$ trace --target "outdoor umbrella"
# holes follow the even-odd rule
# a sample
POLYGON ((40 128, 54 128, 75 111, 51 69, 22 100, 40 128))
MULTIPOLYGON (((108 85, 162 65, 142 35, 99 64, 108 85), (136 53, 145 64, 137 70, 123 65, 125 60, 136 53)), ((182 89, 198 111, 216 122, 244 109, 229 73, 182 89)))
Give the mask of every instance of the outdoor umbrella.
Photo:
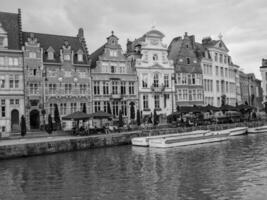
POLYGON ((90 118, 92 116, 90 115, 80 111, 78 111, 73 113, 72 113, 66 116, 62 117, 63 120, 85 120, 90 118))
POLYGON ((238 105, 237 108, 237 109, 241 111, 241 110, 244 111, 250 111, 254 109, 254 107, 244 104, 240 104, 242 105, 238 105))
POLYGON ((220 111, 220 108, 213 106, 209 104, 207 106, 203 107, 204 111, 208 111, 206 112, 213 111, 220 111))
POLYGON ((230 105, 224 105, 220 107, 220 110, 225 111, 235 111, 239 110, 235 107, 230 105))

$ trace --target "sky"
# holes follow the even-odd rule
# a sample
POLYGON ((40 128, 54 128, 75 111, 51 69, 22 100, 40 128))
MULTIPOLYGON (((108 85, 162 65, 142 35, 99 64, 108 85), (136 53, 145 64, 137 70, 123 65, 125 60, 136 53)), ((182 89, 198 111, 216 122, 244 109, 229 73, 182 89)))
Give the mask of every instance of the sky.
POLYGON ((230 51, 229 54, 232 58, 233 62, 238 65, 247 73, 255 73, 256 77, 261 79, 259 68, 261 65, 262 58, 267 58, 267 0, 44 0, 0 0, 0 11, 16 13, 18 8, 22 8, 22 27, 23 31, 28 31, 64 35, 76 36, 80 27, 84 29, 85 37, 90 54, 105 43, 112 30, 119 39, 121 46, 125 51, 127 38, 131 40, 140 37, 150 30, 154 26, 165 35, 164 43, 168 45, 174 37, 181 36, 186 32, 191 35, 195 35, 197 42, 201 42, 203 37, 211 36, 213 39, 217 39, 220 32, 223 36, 223 40, 230 51))

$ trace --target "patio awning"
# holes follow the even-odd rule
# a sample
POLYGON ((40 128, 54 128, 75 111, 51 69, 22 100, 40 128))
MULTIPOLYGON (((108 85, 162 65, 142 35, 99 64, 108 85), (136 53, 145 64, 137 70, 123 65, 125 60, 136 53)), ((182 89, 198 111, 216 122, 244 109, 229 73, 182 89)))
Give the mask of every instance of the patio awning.
POLYGON ((238 105, 237 108, 239 110, 249 111, 254 109, 256 108, 245 104, 240 104, 242 105, 238 105))
POLYGON ((102 111, 98 111, 98 112, 90 114, 90 117, 95 118, 103 119, 106 118, 112 118, 112 115, 108 113, 102 111))
POLYGON ((212 111, 220 111, 220 108, 213 106, 209 104, 207 106, 203 107, 203 110, 207 112, 212 111))
POLYGON ((230 105, 224 105, 220 107, 220 110, 225 111, 235 111, 239 110, 235 107, 230 105))
POLYGON ((63 120, 85 120, 90 118, 92 116, 90 115, 80 111, 78 111, 73 113, 72 113, 66 116, 62 117, 63 120))

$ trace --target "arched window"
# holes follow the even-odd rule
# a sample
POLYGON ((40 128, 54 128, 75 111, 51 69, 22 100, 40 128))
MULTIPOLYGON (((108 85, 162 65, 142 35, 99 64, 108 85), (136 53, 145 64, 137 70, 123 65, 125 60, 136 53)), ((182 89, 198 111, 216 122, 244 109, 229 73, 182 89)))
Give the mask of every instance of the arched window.
POLYGON ((159 55, 155 54, 153 56, 153 61, 157 61, 158 60, 158 56, 159 55))
POLYGON ((157 73, 155 74, 154 75, 154 85, 153 83, 154 87, 159 87, 159 74, 157 73))

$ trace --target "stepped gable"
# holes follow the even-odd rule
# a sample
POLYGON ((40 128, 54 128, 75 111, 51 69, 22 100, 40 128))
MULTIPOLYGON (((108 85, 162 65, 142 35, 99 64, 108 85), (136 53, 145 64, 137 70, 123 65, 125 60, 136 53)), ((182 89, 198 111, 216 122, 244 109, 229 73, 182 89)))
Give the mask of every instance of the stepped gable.
POLYGON ((3 29, 7 32, 8 36, 8 49, 15 50, 21 50, 20 42, 21 28, 21 21, 20 23, 21 18, 20 13, 20 8, 18 14, 16 13, 0 12, 0 22, 3 29))
POLYGON ((182 72, 183 73, 202 73, 202 71, 196 51, 197 47, 197 44, 195 43, 194 36, 188 36, 186 32, 184 36, 185 37, 177 37, 173 39, 168 48, 168 58, 174 61, 175 71, 178 73, 182 72), (190 64, 187 64, 186 61, 187 58, 190 58, 190 64))
POLYGON ((40 47, 43 48, 43 58, 44 62, 61 63, 60 55, 60 51, 64 45, 69 45, 74 54, 74 61, 73 59, 74 64, 88 64, 89 62, 87 58, 87 51, 83 43, 77 35, 77 37, 48 34, 41 33, 27 32, 23 32, 22 35, 23 39, 23 43, 27 42, 29 37, 30 38, 32 34, 34 38, 37 38, 37 42, 40 43, 40 47), (54 60, 48 60, 47 57, 47 51, 50 46, 54 49, 54 60), (83 52, 83 62, 78 62, 77 57, 77 52, 80 50, 84 51, 83 52))

